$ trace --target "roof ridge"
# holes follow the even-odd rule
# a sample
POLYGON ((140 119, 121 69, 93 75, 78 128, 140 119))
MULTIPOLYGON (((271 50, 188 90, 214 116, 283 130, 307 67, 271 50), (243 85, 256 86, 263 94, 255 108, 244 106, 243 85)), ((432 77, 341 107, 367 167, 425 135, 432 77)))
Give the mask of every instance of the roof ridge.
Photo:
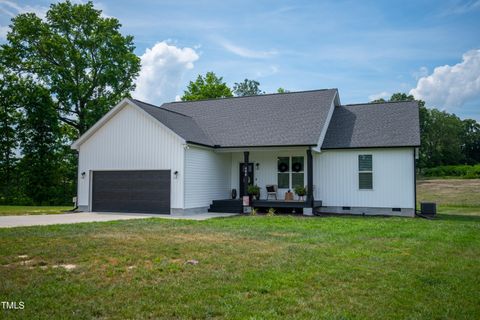
POLYGON ((368 105, 385 104, 401 103, 410 102, 419 102, 416 100, 406 100, 402 101, 391 101, 377 102, 359 103, 350 104, 340 105, 344 107, 347 106, 351 106, 368 105))
POLYGON ((158 106, 136 99, 131 99, 135 101, 135 102, 139 102, 152 107, 160 109, 166 111, 176 114, 193 119, 194 118, 190 116, 182 113, 158 106))
POLYGON ((338 88, 328 88, 324 89, 314 89, 310 90, 292 91, 281 93, 266 93, 257 95, 243 96, 229 97, 215 98, 207 99, 203 99, 188 101, 175 101, 163 103, 166 104, 189 103, 192 103, 202 101, 212 101, 221 100, 234 99, 249 98, 265 96, 277 95, 294 94, 298 93, 315 92, 325 91, 332 90, 336 90, 338 93, 338 88))

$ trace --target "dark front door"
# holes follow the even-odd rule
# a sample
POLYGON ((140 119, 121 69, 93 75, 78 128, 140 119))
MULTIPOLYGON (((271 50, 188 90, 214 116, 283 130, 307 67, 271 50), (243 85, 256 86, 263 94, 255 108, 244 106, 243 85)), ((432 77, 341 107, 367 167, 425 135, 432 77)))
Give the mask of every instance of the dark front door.
POLYGON ((253 163, 249 163, 245 167, 245 163, 240 163, 239 175, 240 187, 239 186, 240 193, 240 197, 241 197, 248 194, 247 193, 245 189, 244 191, 244 186, 245 168, 247 166, 248 184, 249 185, 254 183, 254 165, 253 163))
POLYGON ((137 171, 94 171, 92 178, 92 211, 107 212, 128 212, 170 214, 170 170, 139 170, 137 171))

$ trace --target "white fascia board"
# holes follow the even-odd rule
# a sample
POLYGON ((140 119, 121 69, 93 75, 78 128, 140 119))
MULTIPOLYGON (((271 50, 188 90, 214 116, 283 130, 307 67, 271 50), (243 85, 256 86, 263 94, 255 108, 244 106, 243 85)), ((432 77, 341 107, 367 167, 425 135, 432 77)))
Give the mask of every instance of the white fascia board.
POLYGON ((330 124, 331 120, 334 110, 335 107, 340 105, 339 95, 337 90, 330 106, 327 116, 327 118, 321 132, 317 146, 315 146, 312 150, 317 152, 321 152, 321 147, 323 143, 326 133, 330 124))

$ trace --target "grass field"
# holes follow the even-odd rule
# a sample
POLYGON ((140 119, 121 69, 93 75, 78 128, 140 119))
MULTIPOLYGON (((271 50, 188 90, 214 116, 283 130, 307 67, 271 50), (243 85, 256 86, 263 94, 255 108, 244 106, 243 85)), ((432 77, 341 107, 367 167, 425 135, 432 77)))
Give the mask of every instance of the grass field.
MULTIPOLYGON (((457 210, 461 203, 469 213, 448 211, 434 220, 405 218, 351 217, 308 218, 284 216, 233 217, 199 222, 155 219, 100 223, 4 229, 0 229, 0 301, 24 301, 25 310, 0 310, 0 318, 19 318, 132 319, 137 318, 194 319, 205 318, 228 319, 271 319, 286 318, 311 319, 480 319, 480 214, 475 206, 476 196, 467 201, 460 192, 458 197, 444 202, 457 210)), ((430 198, 428 182, 419 186, 419 197, 430 198)), ((480 192, 474 186, 472 192, 480 192)))
POLYGON ((57 214, 64 213, 65 211, 73 209, 73 207, 63 206, 14 206, 0 205, 0 216, 13 215, 27 215, 50 214, 57 214))
POLYGON ((434 179, 430 180, 417 180, 417 198, 418 202, 423 201, 431 201, 436 202, 440 212, 446 214, 480 215, 480 179, 434 179))

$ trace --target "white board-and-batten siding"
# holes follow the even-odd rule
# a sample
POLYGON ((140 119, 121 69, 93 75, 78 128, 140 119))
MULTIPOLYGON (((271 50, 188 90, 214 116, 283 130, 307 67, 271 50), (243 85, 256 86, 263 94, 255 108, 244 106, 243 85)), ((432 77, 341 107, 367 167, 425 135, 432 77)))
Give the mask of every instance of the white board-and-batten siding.
POLYGON ((198 208, 206 208, 211 204, 212 200, 229 199, 231 195, 230 169, 231 167, 231 153, 219 153, 215 152, 211 149, 190 145, 185 152, 185 209, 198 208))
POLYGON ((185 141, 162 124, 141 110, 136 107, 126 104, 122 109, 79 146, 79 154, 78 205, 83 207, 90 206, 90 187, 91 171, 100 170, 171 170, 171 208, 183 208, 184 154, 184 145, 185 141), (177 177, 172 173, 176 171, 180 172, 177 177), (81 177, 81 172, 85 172, 85 177, 81 177))
POLYGON ((415 204, 414 152, 414 148, 386 148, 384 149, 361 149, 339 150, 327 150, 314 154, 314 169, 315 199, 322 200, 323 206, 334 207, 341 207, 345 206, 352 207, 391 208, 408 208, 413 209, 415 204), (373 190, 359 190, 358 155, 372 154, 373 190))
MULTIPOLYGON (((254 183, 260 187, 260 199, 267 199, 266 185, 272 184, 277 185, 278 183, 278 157, 287 157, 304 156, 304 183, 306 186, 307 180, 307 167, 306 148, 290 148, 282 150, 277 149, 271 150, 267 148, 257 151, 250 151, 249 156, 249 162, 259 165, 254 165, 254 183)), ((232 152, 231 177, 231 188, 236 190, 239 195, 240 181, 240 163, 244 163, 244 156, 243 152, 232 152)), ((288 188, 284 189, 278 189, 277 195, 279 199, 283 199, 285 194, 288 190, 288 188)), ((271 196, 270 199, 274 199, 271 196)))

